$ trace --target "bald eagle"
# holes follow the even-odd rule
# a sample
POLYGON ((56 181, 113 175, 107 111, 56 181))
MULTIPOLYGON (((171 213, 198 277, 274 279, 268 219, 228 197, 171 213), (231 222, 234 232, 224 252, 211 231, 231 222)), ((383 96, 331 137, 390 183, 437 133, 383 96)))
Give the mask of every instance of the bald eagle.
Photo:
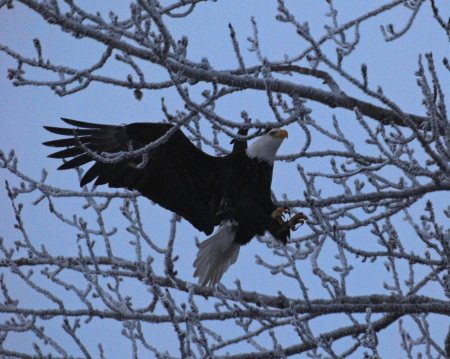
MULTIPOLYGON (((263 235, 267 230, 277 240, 285 244, 296 224, 303 224, 306 218, 301 212, 286 221, 282 218, 287 211, 284 207, 277 208, 271 198, 271 187, 273 167, 276 153, 284 139, 288 137, 287 131, 282 129, 270 129, 249 146, 245 140, 235 140, 232 152, 224 157, 214 157, 200 150, 178 129, 167 123, 135 123, 120 126, 89 123, 62 118, 64 122, 74 127, 66 128, 43 126, 47 131, 68 137, 43 143, 47 146, 65 148, 47 157, 67 160, 57 169, 70 169, 94 162, 81 179, 80 186, 84 186, 94 180, 96 185, 108 184, 109 187, 136 190, 152 201, 184 218, 200 231, 209 236, 218 225, 216 233, 198 245, 199 250, 193 265, 200 285, 212 287, 220 281, 224 273, 237 259, 241 245, 247 244, 255 235, 263 235), (120 154, 139 149, 161 138, 172 129, 173 133, 160 144, 135 157, 123 156, 123 160, 105 160, 104 153, 120 154)), ((239 134, 247 135, 247 130, 240 130, 239 134)))

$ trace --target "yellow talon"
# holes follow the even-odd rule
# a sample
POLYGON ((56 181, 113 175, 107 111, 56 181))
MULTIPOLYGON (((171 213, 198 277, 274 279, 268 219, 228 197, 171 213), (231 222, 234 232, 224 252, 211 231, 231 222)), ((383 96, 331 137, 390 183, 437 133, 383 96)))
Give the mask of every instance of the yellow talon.
POLYGON ((278 208, 272 212, 271 217, 275 219, 281 224, 285 223, 284 222, 284 214, 288 212, 288 209, 284 207, 280 207, 278 208))
POLYGON ((308 218, 306 215, 301 212, 296 214, 292 217, 288 221, 290 229, 294 231, 298 229, 298 228, 299 227, 303 225, 308 218), (300 225, 297 227, 296 225, 298 224, 300 225))

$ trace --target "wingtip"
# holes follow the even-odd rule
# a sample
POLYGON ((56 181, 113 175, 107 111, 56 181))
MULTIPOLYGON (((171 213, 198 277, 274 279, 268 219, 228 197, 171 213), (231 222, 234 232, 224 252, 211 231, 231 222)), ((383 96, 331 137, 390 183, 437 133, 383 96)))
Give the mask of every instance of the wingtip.
POLYGON ((66 132, 67 130, 68 129, 58 127, 50 126, 43 126, 45 130, 46 130, 52 133, 57 134, 65 134, 62 132, 66 132))
POLYGON ((67 161, 65 162, 56 169, 61 170, 65 170, 77 168, 79 166, 74 166, 69 162, 71 161, 67 161))
POLYGON ((61 120, 70 125, 76 127, 81 128, 98 129, 116 127, 113 125, 107 125, 103 124, 86 122, 77 120, 69 119, 70 118, 61 117, 61 120))
POLYGON ((61 120, 66 123, 73 126, 78 127, 86 127, 83 125, 87 124, 84 122, 75 120, 63 117, 60 117, 61 120))

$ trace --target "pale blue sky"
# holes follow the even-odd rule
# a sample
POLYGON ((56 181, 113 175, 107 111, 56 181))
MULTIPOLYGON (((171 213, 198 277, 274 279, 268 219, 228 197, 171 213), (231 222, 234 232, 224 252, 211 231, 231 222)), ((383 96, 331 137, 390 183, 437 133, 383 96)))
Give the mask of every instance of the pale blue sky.
MULTIPOLYGON (((160 107, 161 96, 165 96, 167 105, 172 112, 183 109, 183 103, 174 90, 162 92, 145 92, 142 101, 136 101, 131 91, 122 88, 93 84, 85 90, 72 96, 58 97, 45 87, 14 87, 6 77, 6 69, 15 67, 15 61, 0 52, 0 147, 4 152, 14 148, 19 158, 19 168, 27 175, 38 178, 43 167, 49 171, 47 183, 69 189, 78 189, 77 177, 73 171, 57 172, 58 161, 45 158, 50 150, 40 144, 54 137, 42 129, 42 125, 60 125, 59 116, 101 123, 124 123, 140 121, 159 121, 162 117, 160 107)), ((172 29, 175 39, 186 34, 189 38, 188 58, 198 62, 205 55, 216 69, 228 69, 237 67, 229 37, 228 22, 234 25, 247 66, 258 64, 255 55, 247 52, 246 38, 252 35, 250 17, 254 16, 259 26, 259 35, 263 54, 271 60, 281 60, 284 54, 295 55, 304 47, 303 41, 297 37, 293 28, 274 21, 276 1, 240 1, 234 0, 200 5, 191 17, 176 23, 172 29)), ((435 22, 430 20, 430 9, 427 3, 409 33, 395 42, 385 43, 378 25, 393 22, 396 28, 403 26, 407 20, 401 16, 409 12, 405 9, 397 10, 384 17, 370 21, 360 28, 362 41, 355 53, 343 65, 358 75, 360 63, 368 64, 370 84, 381 84, 384 90, 404 111, 422 115, 424 111, 414 75, 419 54, 432 51, 438 64, 443 56, 448 55, 448 40, 435 22)), ((8 45, 13 50, 30 56, 34 55, 33 38, 41 39, 44 58, 49 58, 55 63, 81 68, 89 65, 98 58, 103 49, 91 40, 75 40, 55 27, 47 25, 36 15, 18 4, 13 11, 0 10, 0 43, 8 45)), ((277 277, 272 277, 255 264, 254 255, 256 251, 266 259, 270 259, 271 252, 255 241, 242 248, 238 262, 224 275, 223 284, 233 286, 234 279, 239 278, 248 290, 258 289, 274 295, 278 288, 277 277)), ((75 244, 72 238, 66 238, 62 226, 47 217, 46 206, 42 204, 38 209, 32 208, 25 214, 33 237, 57 253, 74 255, 75 244)), ((231 120, 237 120, 241 111, 245 110, 254 118, 263 121, 271 120, 271 114, 261 93, 249 92, 247 96, 233 96, 217 105, 219 115, 231 120)), ((179 229, 181 233, 174 248, 182 255, 176 267, 184 280, 192 280, 192 262, 196 252, 192 242, 195 235, 201 240, 206 237, 184 222, 179 229)), ((288 5, 300 21, 309 21, 312 34, 318 37, 324 34, 323 25, 329 19, 324 16, 327 8, 325 1, 306 2, 310 7, 292 7, 295 1, 286 1, 288 5)), ((169 224, 165 219, 168 213, 141 200, 150 234, 164 243, 168 235, 169 224)), ((299 197, 303 190, 294 174, 289 177, 287 164, 276 164, 274 175, 274 192, 280 196, 285 192, 292 198, 299 197)), ((0 173, 0 200, 3 214, 0 218, 0 234, 10 244, 18 234, 12 227, 12 216, 3 185, 6 173, 3 169, 0 173)), ((342 22, 352 19, 385 2, 381 1, 339 1, 335 3, 341 10, 342 22)), ((355 116, 347 110, 336 110, 308 103, 314 109, 313 117, 331 123, 332 114, 348 118, 351 127, 355 116)), ((279 153, 290 153, 300 150, 304 139, 291 135, 279 153)), ((129 71, 122 63, 106 66, 102 73, 123 73, 123 79, 129 71)), ((366 274, 354 273, 355 287, 366 288, 372 284, 362 278, 372 272, 368 265, 366 274)), ((315 279, 311 284, 311 296, 317 298, 326 296, 315 279)), ((364 98, 360 93, 340 80, 343 90, 356 97, 364 98)), ((113 244, 125 252, 131 248, 118 239, 113 244)), ((438 69, 443 76, 444 90, 449 90, 448 74, 438 69)), ((284 288, 287 295, 296 296, 299 288, 284 288)), ((68 214, 75 210, 62 202, 61 209, 68 214)), ((104 2, 91 0, 90 7, 103 6, 104 2)), ((394 325, 382 334, 396 333, 398 327, 394 325)), ((166 78, 149 67, 155 79, 166 78)), ((320 87, 320 81, 309 81, 313 86, 320 87)), ((109 2, 119 8, 124 2, 109 2)), ((42 71, 32 76, 42 80, 42 71)), ((384 355, 391 349, 383 347, 384 355)), ((115 224, 118 218, 109 218, 115 224)), ((310 270, 309 264, 304 270, 310 270)))

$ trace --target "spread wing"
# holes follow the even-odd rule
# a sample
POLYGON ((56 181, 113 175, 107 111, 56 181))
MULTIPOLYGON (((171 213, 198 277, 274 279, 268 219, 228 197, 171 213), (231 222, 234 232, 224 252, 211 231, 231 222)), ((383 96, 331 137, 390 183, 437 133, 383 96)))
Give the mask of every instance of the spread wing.
POLYGON ((96 185, 107 184, 111 187, 138 190, 141 194, 165 208, 183 217, 199 230, 209 235, 217 224, 216 213, 223 194, 224 169, 227 164, 227 157, 214 157, 203 152, 191 143, 180 130, 176 130, 165 142, 150 150, 143 156, 125 159, 118 163, 109 163, 94 159, 92 154, 86 153, 86 149, 99 154, 103 152, 112 153, 125 152, 131 149, 136 150, 160 138, 174 126, 170 124, 156 123, 135 123, 119 126, 88 123, 63 118, 62 120, 75 128, 44 127, 50 132, 68 137, 43 143, 48 146, 66 148, 50 155, 51 158, 60 158, 68 160, 58 169, 71 169, 91 162, 95 162, 84 175, 80 184, 82 186, 94 180, 96 185), (139 164, 144 164, 141 169, 139 164))

